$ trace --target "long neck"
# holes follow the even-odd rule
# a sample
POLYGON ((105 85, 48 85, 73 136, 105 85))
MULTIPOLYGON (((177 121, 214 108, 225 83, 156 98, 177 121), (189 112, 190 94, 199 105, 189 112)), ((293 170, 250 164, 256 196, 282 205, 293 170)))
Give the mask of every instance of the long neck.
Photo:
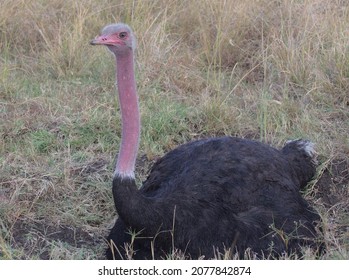
POLYGON ((140 135, 140 118, 134 71, 134 64, 133 53, 131 50, 124 54, 116 56, 116 75, 120 107, 122 119, 122 136, 120 148, 114 176, 116 175, 123 177, 134 178, 135 163, 137 155, 140 135))
POLYGON ((134 71, 133 53, 131 52, 116 56, 117 69, 116 74, 118 90, 122 119, 122 138, 113 181, 113 196, 116 209, 119 215, 126 224, 140 230, 145 230, 146 234, 154 235, 164 223, 163 219, 160 213, 164 205, 159 205, 155 201, 143 196, 136 186, 134 175, 136 157, 138 150, 140 130, 140 118, 134 71))

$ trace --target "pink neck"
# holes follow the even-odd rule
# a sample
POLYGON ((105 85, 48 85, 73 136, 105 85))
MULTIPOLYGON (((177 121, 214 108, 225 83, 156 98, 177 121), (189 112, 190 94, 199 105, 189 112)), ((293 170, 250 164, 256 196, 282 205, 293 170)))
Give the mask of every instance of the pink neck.
POLYGON ((118 93, 122 119, 122 136, 120 148, 114 176, 117 175, 123 177, 134 178, 135 163, 137 155, 139 142, 140 130, 140 119, 134 71, 133 51, 131 50, 126 54, 116 55, 116 76, 118 89, 118 93))

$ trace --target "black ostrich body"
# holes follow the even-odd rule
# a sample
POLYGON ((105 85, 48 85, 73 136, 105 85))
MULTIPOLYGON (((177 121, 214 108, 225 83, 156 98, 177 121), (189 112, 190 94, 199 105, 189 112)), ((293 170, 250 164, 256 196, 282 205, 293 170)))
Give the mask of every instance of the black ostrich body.
POLYGON ((299 192, 316 173, 311 152, 307 150, 310 143, 302 140, 290 142, 280 151, 259 142, 230 137, 224 137, 196 141, 185 144, 168 153, 154 165, 149 176, 139 191, 139 195, 148 201, 141 205, 130 194, 129 189, 137 189, 134 180, 127 180, 115 177, 113 183, 113 191, 116 208, 123 203, 130 204, 128 211, 137 212, 138 221, 128 221, 130 215, 119 210, 119 217, 108 238, 116 247, 107 251, 107 258, 125 258, 125 244, 131 242, 130 231, 141 232, 132 243, 134 253, 133 258, 138 259, 166 258, 175 248, 193 258, 201 257, 212 258, 219 251, 230 249, 234 252, 239 252, 241 258, 247 248, 261 255, 279 255, 285 252, 297 252, 300 246, 308 245, 313 247, 316 234, 315 225, 319 217, 303 198, 299 192), (121 196, 118 190, 125 192, 121 196), (149 217, 145 216, 149 212, 149 217))

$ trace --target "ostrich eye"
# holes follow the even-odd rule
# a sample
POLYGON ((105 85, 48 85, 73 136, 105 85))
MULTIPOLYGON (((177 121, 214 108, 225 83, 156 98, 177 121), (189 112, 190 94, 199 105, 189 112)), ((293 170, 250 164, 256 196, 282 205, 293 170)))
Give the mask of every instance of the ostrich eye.
POLYGON ((127 35, 127 33, 125 32, 120 32, 119 37, 120 38, 122 39, 126 37, 127 35))

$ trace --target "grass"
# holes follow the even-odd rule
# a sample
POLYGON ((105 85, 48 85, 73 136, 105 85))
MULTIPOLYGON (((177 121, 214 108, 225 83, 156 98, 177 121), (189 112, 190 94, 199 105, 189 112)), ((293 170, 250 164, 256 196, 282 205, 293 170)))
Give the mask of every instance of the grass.
MULTIPOLYGON (((103 239, 115 216, 110 187, 115 154, 120 141, 120 124, 114 85, 114 66, 111 56, 103 50, 90 47, 88 43, 105 24, 122 21, 132 25, 138 40, 136 70, 141 106, 143 129, 137 171, 140 180, 144 179, 152 162, 169 150, 189 140, 210 136, 231 135, 255 139, 280 147, 288 139, 303 137, 315 142, 320 161, 318 173, 305 195, 323 217, 324 239, 328 250, 323 259, 349 259, 349 243, 348 227, 349 185, 348 163, 349 147, 349 54, 348 43, 349 6, 345 1, 315 0, 288 1, 284 0, 220 1, 201 1, 199 6, 195 1, 179 0, 136 1, 132 0, 74 1, 4 0, 0 12, 0 134, 0 259, 102 259, 105 246, 103 239)), ((306 258, 315 258, 311 252, 306 251, 306 258)))

